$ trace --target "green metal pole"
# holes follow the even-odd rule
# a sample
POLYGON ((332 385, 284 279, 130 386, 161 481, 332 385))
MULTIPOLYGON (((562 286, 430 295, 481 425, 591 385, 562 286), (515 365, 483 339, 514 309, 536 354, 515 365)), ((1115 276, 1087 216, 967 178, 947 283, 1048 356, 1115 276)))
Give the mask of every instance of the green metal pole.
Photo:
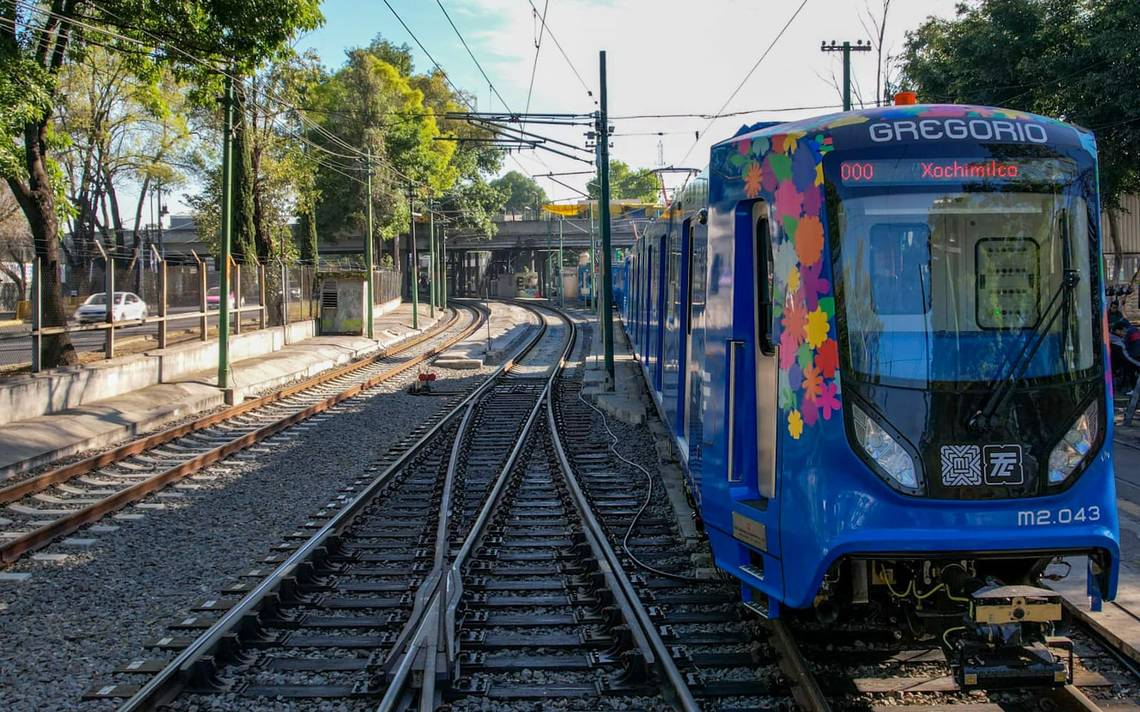
POLYGON ((563 251, 563 237, 564 219, 560 215, 559 226, 560 224, 559 235, 559 248, 557 270, 558 287, 560 307, 565 308, 564 291, 564 286, 562 276, 564 258, 563 251))
POLYGON ((366 156, 366 209, 367 219, 365 241, 365 258, 367 275, 366 330, 367 338, 375 339, 374 326, 374 281, 375 277, 374 268, 373 221, 372 176, 371 151, 369 147, 366 156))
POLYGON ((429 248, 430 252, 429 283, 429 295, 430 305, 429 314, 434 320, 437 300, 437 284, 436 280, 437 274, 434 221, 434 206, 432 198, 429 197, 428 207, 429 217, 429 248))
POLYGON ((222 101, 224 109, 222 196, 221 219, 220 272, 218 338, 218 387, 224 390, 229 388, 230 363, 229 358, 230 302, 229 298, 232 227, 233 221, 232 209, 233 177, 233 149, 232 144, 234 124, 234 110, 233 68, 231 67, 224 77, 224 95, 222 101))
POLYGON ((851 43, 848 41, 843 41, 843 105, 844 111, 850 111, 852 107, 851 94, 851 43))
POLYGON ((612 292, 612 260, 611 229, 609 205, 610 195, 609 175, 608 122, 606 76, 606 51, 599 52, 600 82, 600 106, 598 132, 601 160, 599 165, 600 177, 600 202, 599 206, 602 248, 602 285, 600 305, 600 314, 604 343, 604 363, 607 374, 607 389, 612 391, 615 387, 615 375, 613 343, 612 292))
POLYGON ((590 279, 590 287, 589 308, 597 314, 597 286, 596 271, 597 261, 595 241, 594 207, 592 202, 590 205, 590 265, 589 269, 590 279))
POLYGON ((440 257, 441 287, 441 308, 445 310, 448 308, 448 293, 449 285, 447 271, 447 265, 446 252, 447 246, 446 225, 441 232, 441 253, 440 257))
POLYGON ((544 271, 546 272, 546 290, 545 298, 550 299, 553 286, 553 281, 551 271, 551 262, 552 254, 551 249, 552 231, 552 227, 549 220, 547 220, 546 231, 546 266, 544 271))
POLYGON ((414 210, 414 186, 409 183, 409 234, 411 258, 412 263, 411 272, 411 293, 413 309, 413 314, 412 323, 413 329, 419 329, 418 318, 418 256, 416 244, 414 210))

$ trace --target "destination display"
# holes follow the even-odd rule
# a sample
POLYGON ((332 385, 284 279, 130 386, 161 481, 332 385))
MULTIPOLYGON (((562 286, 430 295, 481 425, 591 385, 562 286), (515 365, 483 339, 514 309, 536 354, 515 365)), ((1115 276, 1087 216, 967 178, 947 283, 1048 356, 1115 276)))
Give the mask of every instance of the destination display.
POLYGON ((1015 182, 1068 183, 1075 177, 1075 167, 1072 161, 1064 159, 1034 159, 1002 160, 990 158, 955 158, 884 159, 859 161, 845 161, 840 164, 840 177, 842 184, 849 186, 872 185, 919 185, 935 183, 1015 182))

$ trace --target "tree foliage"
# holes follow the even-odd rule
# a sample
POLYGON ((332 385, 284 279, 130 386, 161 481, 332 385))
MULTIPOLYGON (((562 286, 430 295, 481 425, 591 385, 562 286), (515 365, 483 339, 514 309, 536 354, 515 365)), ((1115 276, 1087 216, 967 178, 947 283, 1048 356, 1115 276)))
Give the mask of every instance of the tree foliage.
POLYGON ((1094 130, 1099 145, 1101 196, 1106 207, 1116 207, 1122 195, 1140 189, 1140 80, 1134 57, 1140 56, 1140 4, 1132 0, 982 0, 959 5, 954 19, 930 19, 908 35, 901 63, 903 85, 916 90, 923 101, 969 103, 1000 106, 1053 116, 1094 130))
POLYGON ((490 183, 492 187, 505 191, 506 197, 504 207, 511 212, 519 212, 525 209, 534 209, 539 207, 547 201, 547 195, 540 185, 531 178, 515 170, 512 170, 490 183))
MULTIPOLYGON (((0 0, 0 66, 5 67, 0 84, 0 129, 7 135, 0 142, 0 169, 29 224, 37 257, 42 261, 42 311, 45 326, 66 325, 67 315, 59 279, 61 256, 59 241, 62 221, 70 212, 57 155, 64 144, 53 128, 53 117, 60 94, 61 72, 93 47, 104 46, 129 59, 133 71, 143 74, 159 66, 169 66, 188 76, 216 77, 216 67, 229 63, 245 72, 283 51, 296 31, 315 28, 322 21, 318 0, 279 0, 273 3, 224 0, 185 0, 181 2, 154 2, 150 0, 53 0, 28 4, 19 0, 0 0)), ((77 357, 67 333, 45 339, 44 366, 76 363, 77 357)))
MULTIPOLYGON (((611 160, 609 180, 611 199, 621 199, 652 203, 657 201, 660 197, 660 185, 657 175, 649 169, 634 170, 627 164, 619 160, 611 160)), ((596 177, 587 184, 587 191, 591 199, 597 200, 601 194, 596 177)))

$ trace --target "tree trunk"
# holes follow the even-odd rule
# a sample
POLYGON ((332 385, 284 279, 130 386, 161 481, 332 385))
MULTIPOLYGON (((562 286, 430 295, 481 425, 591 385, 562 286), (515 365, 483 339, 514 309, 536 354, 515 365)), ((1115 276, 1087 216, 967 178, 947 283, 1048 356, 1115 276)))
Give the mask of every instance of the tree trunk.
MULTIPOLYGON (((61 251, 54 193, 46 165, 47 135, 47 120, 26 124, 24 131, 25 165, 28 172, 27 184, 13 178, 7 180, 28 220, 32 233, 35 254, 40 259, 41 301, 42 326, 66 326, 68 314, 63 295, 63 286, 60 279, 61 251)), ((78 364, 78 358, 69 334, 64 333, 44 337, 43 343, 42 366, 46 368, 78 364)))
MULTIPOLYGON (((104 188, 109 199, 111 219, 114 233, 114 243, 113 247, 121 250, 126 248, 125 234, 118 202, 116 189, 113 183, 113 179, 108 170, 104 167, 104 188)), ((108 246, 110 252, 112 246, 108 246)))
POLYGON ((256 254, 256 229, 254 221, 254 179, 252 163, 246 92, 243 83, 238 76, 234 81, 235 103, 235 120, 232 146, 233 156, 233 189, 232 211, 234 223, 232 254, 237 262, 251 262, 256 254))
POLYGON ((1112 281, 1113 284, 1119 283, 1122 269, 1123 248, 1120 231, 1120 222, 1119 209, 1111 208, 1107 210, 1110 235, 1114 253, 1112 281))

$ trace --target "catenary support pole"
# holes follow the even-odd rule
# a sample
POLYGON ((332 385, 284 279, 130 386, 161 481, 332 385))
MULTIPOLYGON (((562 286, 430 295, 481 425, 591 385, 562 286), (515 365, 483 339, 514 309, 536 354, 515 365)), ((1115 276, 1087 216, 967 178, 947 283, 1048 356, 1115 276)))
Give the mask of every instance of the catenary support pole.
POLYGON ((369 147, 366 154, 366 215, 365 258, 367 275, 366 326, 366 336, 370 339, 375 339, 374 326, 374 283, 375 277, 374 262, 372 174, 371 151, 369 147))
POLYGON ((414 186, 410 183, 408 188, 409 204, 409 249, 411 254, 410 289, 413 309, 412 320, 412 329, 419 329, 418 314, 418 257, 415 231, 414 186))
POLYGON ((437 273, 434 220, 434 204, 433 199, 429 196, 428 204, 429 226, 429 301, 430 305, 429 310, 429 316, 434 319, 438 296, 437 289, 437 273))
POLYGON ((563 252, 563 238, 564 218, 560 216, 559 221, 559 249, 557 267, 558 290, 559 296, 560 308, 565 308, 564 289, 564 281, 562 275, 564 257, 563 252))
POLYGON ((233 172, 233 151, 234 109, 233 68, 224 77, 224 94, 222 100, 224 112, 222 189, 219 294, 218 341, 218 388, 225 390, 229 388, 230 372, 229 352, 230 308, 229 292, 230 288, 231 249, 233 218, 232 214, 233 172))
POLYGON ((613 390, 615 386, 615 378, 613 342, 612 293, 612 254, 611 239, 609 167, 609 137, 606 78, 606 51, 599 52, 600 90, 597 135, 600 159, 599 166, 599 179, 600 197, 599 212, 602 258, 601 262, 602 272, 601 298, 599 302, 604 348, 604 364, 607 375, 607 390, 613 390))

